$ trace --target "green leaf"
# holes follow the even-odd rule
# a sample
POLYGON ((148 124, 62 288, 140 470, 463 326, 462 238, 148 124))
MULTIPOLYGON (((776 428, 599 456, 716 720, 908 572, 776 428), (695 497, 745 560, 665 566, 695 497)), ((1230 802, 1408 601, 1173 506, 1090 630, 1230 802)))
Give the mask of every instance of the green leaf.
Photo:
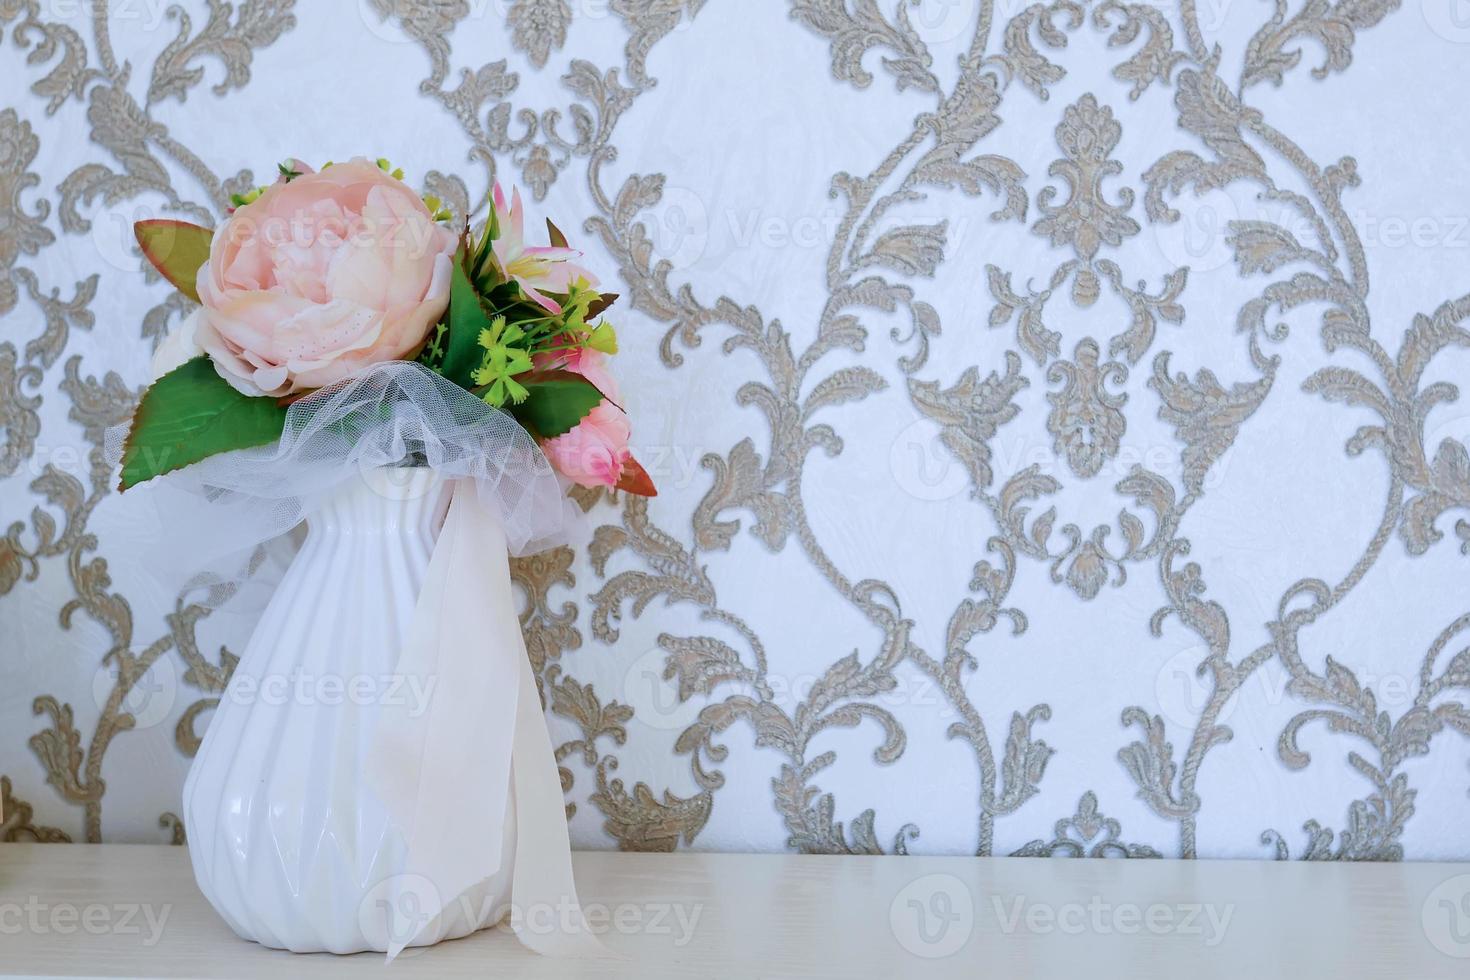
POLYGON ((521 377, 521 382, 528 391, 528 396, 522 403, 509 405, 506 409, 536 437, 544 439, 554 438, 571 430, 604 399, 602 393, 585 378, 567 371, 549 371, 521 377))
POLYGON ((124 491, 152 478, 224 452, 268 444, 280 437, 288 410, 272 397, 252 397, 240 393, 220 377, 210 359, 201 355, 163 376, 147 389, 134 416, 124 447, 119 491, 124 491))
POLYGON ((550 218, 546 218, 546 223, 548 230, 550 244, 555 247, 565 248, 569 247, 568 242, 565 236, 557 226, 552 222, 550 218))
POLYGON ((447 316, 448 332, 444 345, 444 353, 440 373, 449 380, 467 389, 473 385, 471 374, 480 364, 483 353, 478 341, 481 331, 488 329, 490 318, 481 304, 480 299, 464 268, 464 254, 462 250, 456 254, 453 263, 450 302, 447 316))
POLYGON ((538 305, 526 299, 515 281, 507 281, 494 286, 483 294, 485 304, 494 315, 504 315, 512 322, 522 322, 547 316, 547 311, 538 305))
POLYGON ((134 223, 135 235, 144 255, 161 274, 184 295, 197 303, 199 299, 196 288, 197 272, 208 261, 213 233, 211 229, 181 221, 169 219, 151 219, 134 223))

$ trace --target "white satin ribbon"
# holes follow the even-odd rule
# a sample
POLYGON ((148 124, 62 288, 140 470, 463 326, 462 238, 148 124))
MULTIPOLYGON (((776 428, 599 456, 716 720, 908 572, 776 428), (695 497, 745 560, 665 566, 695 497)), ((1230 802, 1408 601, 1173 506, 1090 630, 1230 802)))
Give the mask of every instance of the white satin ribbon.
POLYGON ((512 925, 521 942, 538 953, 556 956, 597 954, 604 949, 588 929, 575 891, 561 782, 512 596, 505 534, 494 514, 481 504, 472 481, 456 481, 445 523, 434 548, 397 673, 433 685, 430 706, 415 717, 408 705, 383 708, 368 772, 407 844, 402 880, 427 879, 434 887, 429 897, 415 892, 422 926, 412 936, 393 936, 387 951, 389 962, 407 946, 421 942, 442 911, 502 868, 502 834, 499 826, 512 793, 517 824, 511 893, 512 925))

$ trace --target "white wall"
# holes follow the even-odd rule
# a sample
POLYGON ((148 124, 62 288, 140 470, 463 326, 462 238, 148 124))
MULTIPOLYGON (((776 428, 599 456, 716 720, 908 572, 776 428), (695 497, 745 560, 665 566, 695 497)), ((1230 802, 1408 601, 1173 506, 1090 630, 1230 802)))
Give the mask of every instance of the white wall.
POLYGON ((413 176, 457 173, 477 200, 495 174, 528 187, 621 294, 619 366, 641 457, 663 491, 654 502, 596 500, 575 549, 517 563, 533 646, 547 653, 554 737, 568 747, 574 841, 586 847, 1148 854, 1213 857, 1466 858, 1467 604, 1470 415, 1453 384, 1467 376, 1470 288, 1470 141, 1464 117, 1470 35, 1461 0, 1343 3, 1268 25, 1269 4, 1222 0, 1195 5, 1056 7, 1050 45, 1020 2, 639 0, 244 5, 225 21, 193 2, 188 23, 145 0, 114 4, 103 32, 85 4, 0 5, 0 77, 12 108, 0 115, 0 530, 0 773, 8 779, 5 836, 164 841, 224 647, 241 649, 249 617, 170 618, 177 599, 150 586, 146 556, 108 547, 128 513, 87 460, 105 425, 124 415, 145 373, 166 284, 145 282, 126 236, 132 218, 172 210, 204 219, 283 159, 386 155, 413 176), (729 661, 713 685, 695 683, 704 657, 729 661), (596 564, 588 545, 601 527, 618 547, 596 564), (115 652, 157 659, 140 679, 115 652))

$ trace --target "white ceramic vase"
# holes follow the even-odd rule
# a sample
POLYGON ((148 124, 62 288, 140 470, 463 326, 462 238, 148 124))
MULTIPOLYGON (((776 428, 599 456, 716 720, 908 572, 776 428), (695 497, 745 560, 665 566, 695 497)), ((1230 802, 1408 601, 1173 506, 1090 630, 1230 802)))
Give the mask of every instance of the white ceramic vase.
MULTIPOLYGON (((402 881, 406 843, 365 775, 376 721, 385 703, 408 704, 410 713, 431 694, 394 673, 450 496, 450 488, 427 469, 376 470, 341 488, 309 519, 306 540, 256 627, 208 728, 184 787, 183 814, 195 877, 206 898, 238 935, 267 946, 301 952, 385 951, 395 939, 415 946, 455 938, 492 925, 510 896, 516 831, 513 796, 499 822, 504 859, 498 872, 444 908, 436 925, 420 933, 415 917, 413 883, 402 881)), ((488 814, 479 832, 496 833, 495 818, 488 814)), ((453 808, 453 798, 430 803, 453 808)))

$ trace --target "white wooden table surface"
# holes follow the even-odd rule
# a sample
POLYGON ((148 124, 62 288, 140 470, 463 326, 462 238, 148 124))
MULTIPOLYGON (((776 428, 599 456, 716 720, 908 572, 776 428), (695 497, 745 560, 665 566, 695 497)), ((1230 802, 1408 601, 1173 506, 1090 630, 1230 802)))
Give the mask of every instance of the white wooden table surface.
MULTIPOLYGON (((389 977, 800 977, 1135 978, 1268 977, 1397 978, 1470 977, 1470 865, 1302 863, 579 853, 575 865, 584 904, 604 911, 606 959, 570 961, 538 958, 500 929, 404 955, 389 968, 389 977)), ((0 976, 336 978, 385 976, 382 956, 294 956, 238 940, 213 913, 196 890, 183 848, 134 845, 52 845, 0 844, 0 976)))

